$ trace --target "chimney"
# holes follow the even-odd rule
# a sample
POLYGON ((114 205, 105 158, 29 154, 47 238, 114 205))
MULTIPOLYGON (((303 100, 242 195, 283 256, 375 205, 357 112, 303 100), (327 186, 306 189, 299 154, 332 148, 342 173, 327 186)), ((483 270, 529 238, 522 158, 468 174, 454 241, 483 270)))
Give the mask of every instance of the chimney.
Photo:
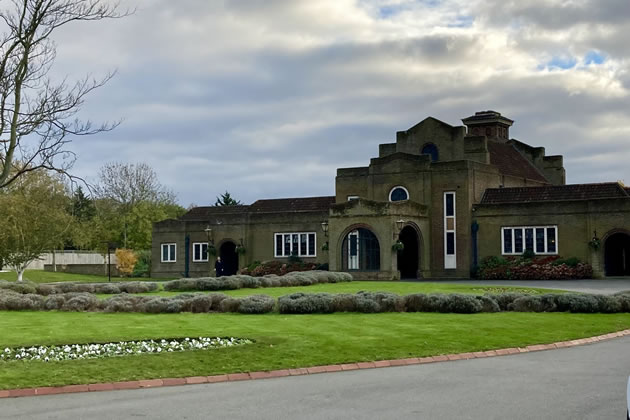
POLYGON ((513 123, 514 121, 504 117, 498 112, 491 110, 476 112, 475 115, 462 119, 462 121, 467 127, 469 136, 485 136, 493 140, 505 142, 509 139, 509 128, 513 123))

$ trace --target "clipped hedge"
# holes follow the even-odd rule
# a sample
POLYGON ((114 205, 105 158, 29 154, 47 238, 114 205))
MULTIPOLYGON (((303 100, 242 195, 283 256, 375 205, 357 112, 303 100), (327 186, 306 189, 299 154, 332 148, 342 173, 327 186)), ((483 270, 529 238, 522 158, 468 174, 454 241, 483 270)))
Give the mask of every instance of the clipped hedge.
POLYGON ((483 312, 515 311, 520 312, 625 313, 630 312, 630 291, 609 295, 577 294, 572 293, 562 294, 527 295, 515 293, 508 293, 496 295, 487 294, 482 296, 455 294, 414 294, 402 296, 387 292, 360 292, 355 294, 295 293, 277 299, 266 295, 256 295, 237 298, 220 293, 184 293, 171 297, 138 295, 123 293, 101 300, 93 294, 82 292, 59 293, 46 296, 20 293, 12 290, 0 289, 0 310, 64 311, 169 313, 190 312, 196 313, 229 312, 248 314, 262 314, 276 311, 282 314, 324 314, 336 312, 382 313, 387 312, 430 312, 471 314, 483 312))
POLYGON ((36 294, 46 296, 63 293, 79 293, 102 294, 141 293, 153 292, 158 290, 158 284, 153 282, 145 282, 139 281, 116 283, 74 283, 64 282, 48 284, 39 284, 27 282, 23 283, 0 281, 0 290, 9 290, 23 294, 36 294))
POLYGON ((352 277, 350 273, 322 271, 307 271, 303 272, 292 272, 282 276, 273 275, 267 275, 263 277, 256 277, 242 274, 238 275, 215 278, 210 277, 206 278, 186 278, 165 282, 163 286, 165 291, 208 291, 231 290, 247 288, 285 287, 306 286, 323 283, 329 283, 348 282, 352 281, 352 277))

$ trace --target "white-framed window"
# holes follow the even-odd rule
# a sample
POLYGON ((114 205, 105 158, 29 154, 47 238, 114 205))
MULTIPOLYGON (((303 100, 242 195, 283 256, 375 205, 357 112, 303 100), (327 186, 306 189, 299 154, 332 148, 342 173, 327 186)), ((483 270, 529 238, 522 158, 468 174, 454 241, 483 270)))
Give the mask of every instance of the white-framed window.
POLYGON ((444 192, 444 203, 443 201, 444 209, 444 269, 455 269, 457 264, 456 263, 456 205, 455 192, 444 192))
POLYGON ((501 230, 502 255, 520 255, 527 250, 531 250, 538 255, 558 255, 558 230, 557 225, 551 225, 549 226, 531 226, 503 227, 501 230))
POLYGON ((208 244, 207 242, 204 242, 200 243, 193 243, 193 259, 192 257, 193 262, 208 262, 208 244))
POLYGON ((358 200, 359 198, 359 196, 357 195, 350 195, 348 196, 347 197, 347 201, 358 200))
POLYGON ((391 202, 400 201, 404 201, 409 200, 409 193, 408 191, 405 187, 401 186, 396 186, 390 190, 389 197, 389 201, 391 202))
POLYGON ((164 243, 162 244, 161 245, 161 262, 176 262, 176 243, 164 243))
POLYGON ((274 236, 275 251, 274 253, 275 257, 287 257, 294 255, 301 257, 316 257, 316 236, 315 232, 294 232, 290 233, 275 233, 274 236))

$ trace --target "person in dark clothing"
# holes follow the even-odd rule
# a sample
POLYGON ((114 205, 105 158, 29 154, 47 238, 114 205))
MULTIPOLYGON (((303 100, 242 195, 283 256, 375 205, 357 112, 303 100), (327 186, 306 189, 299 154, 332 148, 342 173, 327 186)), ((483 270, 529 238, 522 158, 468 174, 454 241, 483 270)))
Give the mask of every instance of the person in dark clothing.
POLYGON ((216 277, 220 277, 224 275, 225 271, 224 265, 221 259, 221 257, 217 257, 217 259, 215 263, 215 269, 216 277))

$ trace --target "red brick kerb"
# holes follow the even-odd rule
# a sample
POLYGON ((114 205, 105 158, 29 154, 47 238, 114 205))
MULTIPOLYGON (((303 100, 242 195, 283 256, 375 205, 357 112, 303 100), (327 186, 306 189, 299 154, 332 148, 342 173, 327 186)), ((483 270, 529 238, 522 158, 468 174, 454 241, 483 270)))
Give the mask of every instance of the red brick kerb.
POLYGON ((401 359, 351 363, 280 370, 225 374, 209 376, 199 376, 180 378, 169 378, 77 385, 70 385, 55 387, 45 387, 5 390, 0 390, 0 398, 22 397, 31 396, 119 390, 150 388, 170 386, 227 382, 307 375, 355 370, 424 364, 491 357, 566 348, 595 343, 609 340, 630 335, 630 329, 592 337, 549 344, 533 345, 520 348, 509 348, 486 351, 442 355, 427 357, 417 357, 401 359))

